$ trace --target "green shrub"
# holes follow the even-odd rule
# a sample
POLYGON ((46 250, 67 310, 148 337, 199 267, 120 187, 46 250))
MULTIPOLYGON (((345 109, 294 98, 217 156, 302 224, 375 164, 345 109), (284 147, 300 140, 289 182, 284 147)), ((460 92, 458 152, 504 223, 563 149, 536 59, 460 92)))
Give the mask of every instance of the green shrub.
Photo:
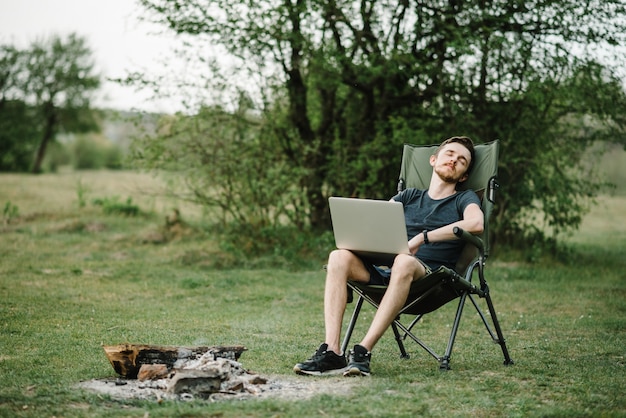
POLYGON ((73 145, 74 167, 76 169, 98 169, 104 167, 104 156, 102 147, 97 143, 87 137, 81 137, 83 136, 77 138, 73 145))
POLYGON ((125 202, 121 202, 117 196, 107 198, 97 198, 93 200, 93 204, 97 206, 101 206, 105 214, 119 214, 129 216, 136 216, 140 214, 140 210, 138 206, 132 203, 132 198, 129 196, 125 202))
POLYGON ((87 202, 86 196, 89 191, 89 188, 82 183, 82 180, 79 180, 77 184, 77 195, 79 208, 83 208, 86 206, 87 202))
POLYGON ((74 169, 99 169, 103 168, 114 169, 120 169, 123 167, 124 153, 120 146, 106 141, 99 140, 92 136, 80 136, 73 144, 74 169))
POLYGON ((57 141, 51 143, 46 154, 43 165, 44 171, 51 172, 57 172, 60 167, 64 166, 68 166, 72 164, 72 151, 64 144, 57 141))
POLYGON ((326 258, 329 251, 335 247, 332 232, 319 233, 315 231, 303 230, 293 226, 285 226, 257 228, 244 224, 232 223, 219 232, 219 241, 221 250, 234 256, 234 260, 241 266, 242 260, 251 267, 274 267, 278 266, 299 269, 318 269, 326 258))
POLYGON ((104 164, 106 168, 118 170, 124 168, 124 153, 121 147, 117 145, 110 145, 103 150, 104 156, 104 164))
POLYGON ((19 216, 19 208, 15 205, 10 202, 11 201, 7 201, 4 207, 3 212, 3 222, 5 225, 11 222, 11 221, 19 216))

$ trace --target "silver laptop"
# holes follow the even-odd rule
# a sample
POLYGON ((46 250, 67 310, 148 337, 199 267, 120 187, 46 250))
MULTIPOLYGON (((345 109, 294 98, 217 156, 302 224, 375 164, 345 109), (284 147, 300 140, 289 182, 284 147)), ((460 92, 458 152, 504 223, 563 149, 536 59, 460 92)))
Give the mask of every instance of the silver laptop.
POLYGON ((350 198, 330 197, 329 202, 330 211, 336 246, 340 249, 347 249, 375 263, 390 265, 396 254, 410 254, 408 244, 404 213, 402 203, 389 201, 350 198))

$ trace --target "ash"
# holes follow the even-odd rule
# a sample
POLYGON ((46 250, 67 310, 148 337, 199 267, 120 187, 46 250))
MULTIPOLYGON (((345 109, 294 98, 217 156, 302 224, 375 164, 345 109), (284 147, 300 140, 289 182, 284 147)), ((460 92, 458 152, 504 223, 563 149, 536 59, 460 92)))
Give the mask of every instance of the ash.
POLYGON ((212 402, 231 400, 241 400, 275 398, 291 400, 306 399, 319 394, 348 395, 359 379, 348 379, 334 376, 321 378, 308 376, 275 376, 265 377, 245 369, 241 363, 231 359, 215 358, 210 352, 195 360, 179 361, 165 377, 141 380, 137 379, 112 378, 96 379, 80 382, 77 387, 119 400, 150 400, 161 402, 169 400, 190 401, 199 399, 212 402))

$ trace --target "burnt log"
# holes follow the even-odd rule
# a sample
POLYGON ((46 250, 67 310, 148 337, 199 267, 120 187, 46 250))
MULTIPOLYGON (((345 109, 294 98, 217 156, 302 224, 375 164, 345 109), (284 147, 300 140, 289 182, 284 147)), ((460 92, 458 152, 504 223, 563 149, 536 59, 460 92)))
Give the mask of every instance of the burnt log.
POLYGON ((171 380, 167 390, 171 393, 178 394, 186 393, 206 399, 209 395, 220 391, 222 379, 215 371, 197 370, 182 370, 177 372, 171 380))
POLYGON ((168 377, 170 371, 167 365, 163 364, 143 364, 139 369, 137 378, 139 381, 154 380, 162 379, 168 377))
POLYGON ((214 358, 224 358, 234 360, 238 360, 243 351, 248 350, 242 346, 194 346, 190 347, 184 346, 169 346, 134 344, 117 344, 119 345, 103 346, 106 355, 113 368, 120 376, 130 379, 136 379, 140 368, 145 364, 163 364, 167 366, 168 370, 172 369, 178 360, 191 360, 199 358, 209 352, 213 353, 214 358))

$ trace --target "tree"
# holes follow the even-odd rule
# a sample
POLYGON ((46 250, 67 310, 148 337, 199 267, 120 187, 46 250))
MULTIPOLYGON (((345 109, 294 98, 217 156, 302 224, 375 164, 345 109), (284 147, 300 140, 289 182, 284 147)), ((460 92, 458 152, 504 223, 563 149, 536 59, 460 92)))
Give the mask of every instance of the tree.
POLYGON ((308 220, 312 227, 328 227, 326 199, 329 194, 386 197, 394 190, 402 142, 435 143, 451 135, 466 134, 479 141, 502 139, 501 173, 503 189, 496 216, 500 235, 509 240, 528 234, 528 212, 543 214, 545 222, 557 232, 578 226, 585 209, 584 199, 596 195, 600 181, 579 172, 579 161, 592 140, 623 137, 625 101, 622 83, 615 71, 621 63, 616 48, 626 46, 626 7, 621 0, 564 1, 560 0, 508 1, 471 0, 425 1, 401 0, 396 2, 328 0, 255 0, 244 3, 224 0, 140 0, 154 21, 184 36, 191 45, 207 44, 220 45, 239 61, 241 70, 263 75, 261 108, 284 154, 304 174, 297 179, 309 203, 308 220), (593 54, 595 50, 616 52, 612 62, 593 54))
POLYGON ((33 109, 21 101, 11 100, 0 104, 0 171, 25 171, 32 166, 33 152, 36 146, 39 135, 39 131, 36 126, 32 124, 33 119, 35 116, 33 109))
POLYGON ((14 99, 22 92, 19 85, 23 70, 20 66, 22 52, 9 45, 0 45, 0 170, 13 171, 18 171, 30 166, 32 159, 32 144, 37 135, 37 131, 31 122, 33 114, 31 109, 21 100, 14 99))
POLYGON ((48 144, 55 139, 56 134, 62 130, 66 132, 86 132, 99 129, 90 106, 90 94, 100 86, 100 77, 94 74, 91 52, 84 39, 75 34, 70 34, 65 40, 55 35, 46 41, 34 41, 28 49, 22 51, 6 46, 2 48, 2 66, 7 76, 0 100, 8 105, 0 108, 0 121, 8 121, 12 119, 15 112, 20 111, 20 119, 13 119, 21 122, 8 139, 12 151, 6 153, 15 156, 21 155, 18 150, 29 148, 35 134, 37 138, 36 152, 32 167, 32 172, 40 172, 42 163, 48 144))

